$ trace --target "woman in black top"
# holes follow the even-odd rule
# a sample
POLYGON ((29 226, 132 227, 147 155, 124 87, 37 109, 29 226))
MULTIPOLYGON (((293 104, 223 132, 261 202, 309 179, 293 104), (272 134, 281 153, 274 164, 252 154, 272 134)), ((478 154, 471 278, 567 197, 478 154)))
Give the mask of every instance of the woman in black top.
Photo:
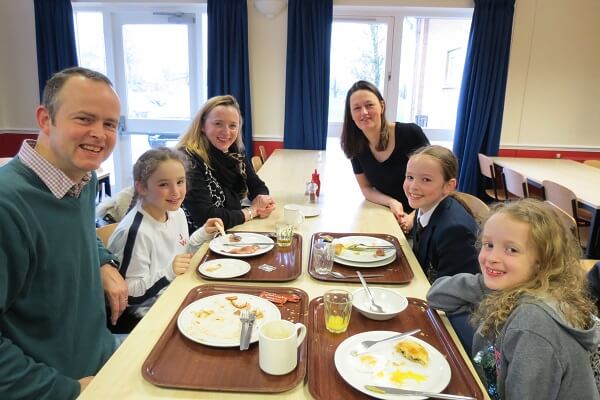
MULTIPOLYGON (((341 137, 341 146, 346 156, 350 158, 357 181, 364 196, 369 201, 389 207, 398 221, 405 224, 407 220, 405 215, 412 211, 402 187, 405 178, 406 168, 409 156, 412 152, 421 147, 429 144, 428 140, 420 127, 411 123, 388 123, 385 117, 385 103, 377 87, 367 81, 357 81, 349 90, 347 94, 343 127, 341 137)), ((408 223, 407 229, 413 224, 408 223)))
POLYGON ((213 97, 207 101, 195 117, 189 129, 182 137, 177 146, 189 156, 191 163, 187 176, 188 190, 182 206, 186 214, 190 232, 194 231, 203 225, 208 218, 218 217, 222 219, 226 229, 243 223, 256 217, 266 218, 275 208, 275 203, 269 194, 267 186, 256 174, 252 166, 245 157, 241 133, 242 119, 239 106, 234 97, 227 95, 213 97), (246 197, 251 201, 251 205, 243 209, 241 202, 246 197))

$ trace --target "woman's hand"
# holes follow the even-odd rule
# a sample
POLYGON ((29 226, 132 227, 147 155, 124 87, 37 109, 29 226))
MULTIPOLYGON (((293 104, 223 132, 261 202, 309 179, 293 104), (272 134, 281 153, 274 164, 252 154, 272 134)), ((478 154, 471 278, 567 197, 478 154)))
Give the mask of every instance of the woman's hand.
POLYGON ((395 217, 400 224, 402 220, 402 219, 405 215, 402 203, 392 198, 390 198, 390 202, 389 202, 388 206, 395 217))
POLYGON ((224 225, 223 222, 220 218, 209 218, 205 223, 203 227, 207 233, 212 234, 220 230, 219 227, 220 225, 221 229, 224 225))
POLYGON ((275 202, 271 196, 267 195, 258 195, 253 201, 251 206, 256 212, 259 218, 265 218, 269 216, 275 208, 275 202))
POLYGON ((192 254, 188 253, 184 253, 176 256, 175 257, 172 263, 172 268, 174 272, 176 275, 180 275, 186 272, 190 265, 192 257, 192 254))
POLYGON ((402 218, 400 222, 400 226, 402 230, 405 234, 409 233, 412 229, 414 225, 415 211, 413 211, 413 212, 409 214, 405 214, 402 218))

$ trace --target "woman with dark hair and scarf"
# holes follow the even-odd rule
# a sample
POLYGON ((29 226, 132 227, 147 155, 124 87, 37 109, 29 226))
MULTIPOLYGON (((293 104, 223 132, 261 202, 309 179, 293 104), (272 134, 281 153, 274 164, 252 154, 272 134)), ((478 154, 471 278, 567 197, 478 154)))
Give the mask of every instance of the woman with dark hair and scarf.
POLYGON ((188 219, 189 231, 193 232, 203 225, 207 219, 217 217, 222 219, 226 229, 243 223, 256 217, 265 218, 274 210, 275 204, 265 184, 256 174, 252 166, 245 157, 241 133, 242 119, 239 106, 234 97, 226 95, 210 98, 195 117, 190 127, 180 140, 177 147, 189 156, 191 163, 187 178, 188 190, 182 206, 188 219), (251 202, 250 206, 242 208, 242 201, 247 197, 251 202))

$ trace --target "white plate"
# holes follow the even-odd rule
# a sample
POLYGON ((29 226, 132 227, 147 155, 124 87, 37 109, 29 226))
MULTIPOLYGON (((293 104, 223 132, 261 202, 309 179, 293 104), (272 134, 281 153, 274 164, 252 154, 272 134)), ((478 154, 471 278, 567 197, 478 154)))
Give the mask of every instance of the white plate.
MULTIPOLYGON (((390 258, 396 254, 396 249, 384 249, 384 256, 376 256, 374 251, 371 250, 367 251, 355 251, 344 248, 340 254, 336 254, 336 257, 345 260, 360 263, 369 263, 378 262, 388 258, 390 258)), ((367 236, 347 236, 338 238, 334 242, 334 244, 340 243, 346 246, 354 244, 363 244, 367 246, 394 246, 393 243, 378 238, 367 236)))
POLYGON ((393 262, 396 258, 396 254, 392 254, 394 256, 373 262, 356 262, 347 260, 334 256, 334 262, 344 265, 353 267, 364 268, 372 268, 381 267, 389 264, 393 262))
POLYGON ((198 269, 201 274, 213 278, 231 278, 240 276, 246 274, 251 268, 250 264, 242 260, 227 258, 216 259, 210 260, 200 265, 198 269))
POLYGON ((299 210, 300 210, 304 217, 314 217, 320 215, 321 210, 318 207, 314 206, 309 206, 297 204, 289 204, 293 206, 294 206, 299 210))
POLYGON ((241 258, 250 257, 266 253, 274 247, 274 241, 269 237, 261 234, 253 233, 236 232, 234 233, 242 238, 240 242, 231 242, 229 239, 230 235, 228 234, 224 236, 219 236, 213 239, 209 244, 209 248, 214 252, 221 255, 241 258), (239 246, 224 246, 224 244, 237 244, 242 245, 245 243, 272 243, 269 245, 261 245, 257 251, 247 254, 231 254, 229 251, 239 246))
POLYGON ((239 315, 240 309, 234 307, 228 297, 237 296, 235 302, 239 305, 248 304, 246 309, 257 312, 257 317, 253 327, 253 332, 251 338, 251 343, 258 341, 258 329, 266 321, 281 319, 280 311, 274 304, 257 296, 239 293, 225 293, 202 298, 186 306, 178 316, 177 325, 181 333, 189 339, 201 344, 218 347, 230 347, 239 346, 240 342, 241 323, 239 315))
POLYGON ((351 351, 355 350, 359 342, 366 340, 377 340, 392 336, 399 332, 385 331, 372 331, 361 333, 350 337, 345 340, 337 347, 334 358, 336 368, 344 380, 354 388, 370 396, 381 399, 400 399, 409 400, 424 399, 424 397, 416 396, 405 396, 375 393, 365 389, 364 385, 374 385, 426 391, 438 393, 444 390, 450 381, 451 375, 450 367, 446 359, 437 349, 420 339, 413 337, 402 339, 416 342, 424 346, 429 354, 429 364, 425 366, 409 361, 399 353, 395 351, 394 346, 400 341, 394 340, 385 342, 373 347, 373 351, 361 355, 357 357, 350 355, 351 351), (394 382, 390 378, 395 371, 397 375, 410 372, 426 377, 422 382, 406 378, 403 383, 394 382))

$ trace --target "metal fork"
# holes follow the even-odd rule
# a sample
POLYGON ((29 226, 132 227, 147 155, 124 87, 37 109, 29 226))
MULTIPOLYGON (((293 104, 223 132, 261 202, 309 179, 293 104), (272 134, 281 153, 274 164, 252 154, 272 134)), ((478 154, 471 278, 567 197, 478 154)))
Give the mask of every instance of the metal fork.
POLYGON ((241 319, 243 323, 246 322, 246 329, 243 333, 243 337, 241 337, 240 346, 240 350, 247 350, 249 347, 253 331, 253 325, 256 317, 255 313, 245 310, 241 314, 241 319))
POLYGON ((246 333, 248 329, 249 321, 250 321, 249 312, 246 310, 242 310, 240 314, 240 319, 242 323, 240 337, 240 350, 244 350, 248 349, 249 345, 247 346, 245 345, 246 333))
POLYGON ((401 339, 406 337, 411 336, 421 331, 422 330, 418 328, 416 329, 399 334, 388 337, 383 339, 377 340, 366 340, 359 343, 356 348, 353 349, 350 354, 354 356, 360 355, 368 350, 368 349, 377 344, 383 342, 396 339, 401 339))

